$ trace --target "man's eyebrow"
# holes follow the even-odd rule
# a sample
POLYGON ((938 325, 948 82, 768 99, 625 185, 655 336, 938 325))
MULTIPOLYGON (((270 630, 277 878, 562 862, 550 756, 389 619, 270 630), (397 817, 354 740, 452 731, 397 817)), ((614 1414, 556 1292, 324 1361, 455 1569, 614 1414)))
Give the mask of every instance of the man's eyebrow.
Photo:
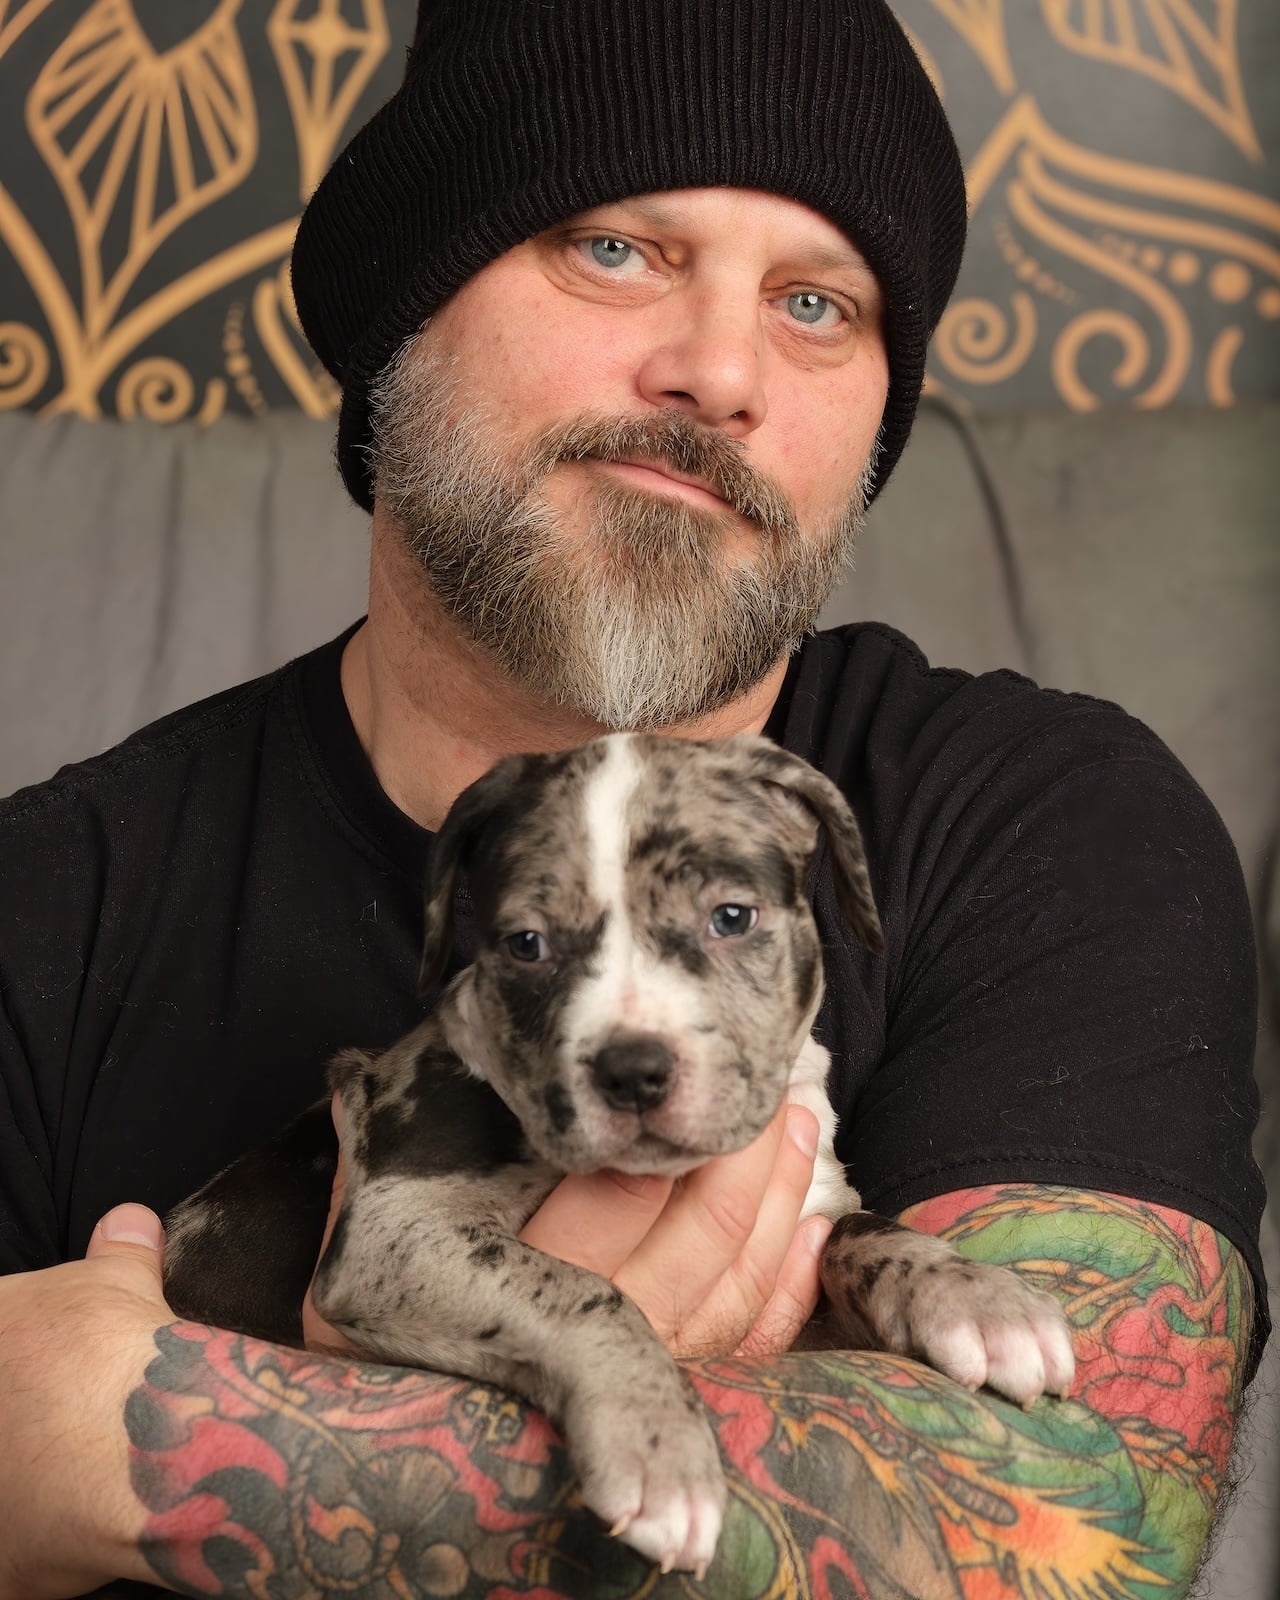
POLYGON ((687 227, 692 219, 686 207, 655 197, 625 196, 614 202, 606 202, 583 213, 584 216, 593 216, 597 211, 622 209, 634 214, 647 223, 660 228, 678 228, 687 227))
MULTIPOLYGON (((628 197, 587 209, 581 216, 588 219, 603 211, 625 210, 652 227, 677 230, 691 226, 693 219, 688 209, 678 203, 652 196, 628 197)), ((815 243, 811 245, 799 245, 786 257, 789 264, 814 270, 850 272, 877 282, 874 270, 853 244, 843 247, 815 243)))
POLYGON ((847 250, 823 245, 813 245, 797 249, 793 258, 798 264, 820 270, 846 271, 874 279, 874 270, 863 256, 851 247, 847 250))

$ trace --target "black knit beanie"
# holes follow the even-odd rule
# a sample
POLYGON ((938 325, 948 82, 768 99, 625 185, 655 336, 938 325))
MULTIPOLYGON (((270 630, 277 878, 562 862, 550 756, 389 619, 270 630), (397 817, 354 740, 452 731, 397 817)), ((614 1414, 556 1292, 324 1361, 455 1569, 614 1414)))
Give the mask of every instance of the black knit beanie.
POLYGON ((907 441, 923 379, 926 345, 956 281, 965 234, 965 188, 960 158, 934 90, 885 0, 421 0, 404 85, 343 150, 309 202, 298 230, 292 264, 294 295, 307 338, 343 391, 336 455, 346 485, 358 505, 371 510, 370 386, 437 307, 479 269, 521 242, 579 212, 638 193, 720 185, 768 191, 806 203, 844 231, 873 266, 886 297, 889 382, 874 492, 882 486, 907 441))

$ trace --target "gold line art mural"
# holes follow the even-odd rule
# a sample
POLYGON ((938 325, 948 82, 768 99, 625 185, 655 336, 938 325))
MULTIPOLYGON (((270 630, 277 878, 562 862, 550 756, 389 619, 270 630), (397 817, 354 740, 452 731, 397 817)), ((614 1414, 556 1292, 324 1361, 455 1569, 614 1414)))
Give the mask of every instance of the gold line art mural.
MULTIPOLYGON (((986 135, 965 153, 971 220, 970 260, 930 352, 930 386, 963 402, 995 407, 1038 367, 1038 402, 1084 412, 1110 403, 1150 409, 1181 401, 1227 407, 1237 400, 1237 363, 1245 351, 1257 355, 1246 392, 1275 393, 1280 372, 1280 199, 1275 172, 1250 113, 1241 66, 1241 11, 1267 28, 1256 76, 1269 85, 1280 62, 1280 13, 1266 0, 1024 0, 1017 52, 1008 38, 1013 9, 996 0, 926 0, 981 62, 1000 99, 986 135), (1141 105, 1154 107, 1161 126, 1213 157, 1200 172, 1141 160, 1114 139, 1123 123, 1098 96, 1132 97, 1135 125, 1141 105), (1022 79, 1049 62, 1060 82, 1078 76, 1083 94, 1069 134, 1054 123, 1022 79), (979 283, 972 257, 988 243, 997 246, 979 283), (1248 168, 1249 184, 1223 182, 1218 172, 1248 168), (1156 86, 1157 98, 1139 102, 1141 86, 1156 86), (1031 11, 1039 12, 1040 34, 1026 25, 1031 11), (1111 149, 1093 145, 1098 133, 1110 134, 1111 149)), ((938 38, 916 20, 935 56, 942 54, 938 38)), ((942 75, 954 81, 954 65, 944 57, 942 75)), ((903 7, 915 20, 924 4, 903 7)))
MULTIPOLYGON (((339 148, 395 87, 415 14, 408 0, 0 0, 0 409, 211 423, 230 411, 252 416, 287 405, 319 419, 335 414, 339 393, 301 337, 287 267, 300 209, 339 148)), ((895 0, 896 9, 953 116, 967 169, 972 238, 958 289, 931 350, 928 384, 968 408, 1226 405, 1280 389, 1280 117, 1263 115, 1280 59, 1280 10, 1273 0, 895 0)))
MULTIPOLYGON (((1075 310, 1081 294, 1064 288, 1054 269, 1067 262, 1122 290, 1146 313, 1144 318, 1114 305, 1094 304, 1074 311, 1049 344, 1051 373, 1059 396, 1072 410, 1094 410, 1105 398, 1091 389, 1079 370, 1081 352, 1093 339, 1110 339, 1119 350, 1111 385, 1141 409, 1168 405, 1183 393, 1197 353, 1187 295, 1200 284, 1214 302, 1236 315, 1199 354, 1204 391, 1213 405, 1232 404, 1232 362, 1246 339, 1245 317, 1273 323, 1280 314, 1280 202, 1210 180, 1150 168, 1085 149, 1052 133, 1029 98, 1014 102, 967 173, 971 208, 979 216, 989 198, 999 196, 1005 210, 998 236, 1015 278, 1032 286, 1045 302, 1075 310)), ((934 354, 943 368, 969 384, 999 384, 1019 369, 1037 342, 1039 313, 1031 292, 1025 287, 1011 294, 1012 326, 997 304, 959 297, 949 308, 938 331, 934 354)))
MULTIPOLYGON (((0 238, 26 279, 43 315, 43 327, 0 321, 0 409, 26 405, 43 392, 55 365, 62 381, 42 411, 213 422, 232 394, 250 412, 266 408, 245 340, 246 325, 288 400, 315 416, 336 411, 337 392, 302 340, 288 283, 287 258, 303 201, 327 166, 390 40, 383 0, 282 0, 268 8, 234 0, 171 7, 189 26, 161 49, 145 25, 140 0, 97 0, 79 9, 35 75, 25 96, 25 128, 31 147, 57 185, 74 233, 77 272, 65 272, 6 186, 10 165, 0 168, 0 238), (249 27, 269 42, 292 122, 295 161, 286 203, 274 221, 209 251, 207 233, 197 262, 143 296, 129 296, 165 241, 245 185, 263 159, 257 100, 262 87, 248 69, 244 45, 249 27), (196 305, 209 305, 236 284, 251 305, 234 296, 221 305, 223 372, 198 382, 187 364, 166 353, 132 359, 145 343, 196 305)), ((26 5, 0 5, 0 76, 23 33, 51 9, 51 0, 27 0, 26 5)), ((52 0, 58 12, 70 13, 66 0, 52 0)))
POLYGON ((1107 0, 1106 5, 1091 0, 1040 0, 1045 20, 1052 37, 1067 48, 1147 75, 1173 90, 1223 131, 1248 155, 1259 161, 1263 155, 1245 101, 1237 47, 1237 0, 1219 0, 1206 10, 1189 0, 1107 0), (1141 31, 1144 20, 1150 26, 1151 42, 1144 45, 1141 31))

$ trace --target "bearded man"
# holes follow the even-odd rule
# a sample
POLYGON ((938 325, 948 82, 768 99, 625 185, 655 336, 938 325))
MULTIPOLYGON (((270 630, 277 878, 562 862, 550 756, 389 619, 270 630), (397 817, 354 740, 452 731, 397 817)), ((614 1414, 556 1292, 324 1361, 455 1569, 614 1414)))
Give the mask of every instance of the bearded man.
POLYGON ((565 749, 604 729, 645 728, 683 739, 759 731, 813 761, 843 788, 861 818, 887 942, 883 958, 849 946, 824 869, 814 889, 829 984, 818 1034, 831 1047, 840 1154, 867 1203, 1053 1287, 1073 1322, 1078 1376, 1072 1397, 1023 1412, 895 1356, 787 1353, 815 1302, 822 1219, 797 1227, 817 1130, 801 1109, 678 1186, 606 1173, 565 1179, 527 1227, 530 1242, 606 1274, 633 1296, 687 1369, 720 1434, 732 1505, 703 1593, 1181 1595, 1192 1582, 1227 1468, 1234 1420, 1266 1335, 1253 1129, 1254 968, 1248 907, 1230 842, 1205 798, 1156 737, 1114 707, 1003 675, 937 671, 890 628, 808 633, 909 433, 930 334, 955 283, 964 235, 963 173, 935 93, 882 0, 424 0, 403 87, 338 159, 306 211, 294 254, 294 288, 308 338, 344 388, 337 457, 348 491, 374 515, 368 617, 338 640, 268 677, 177 714, 0 809, 0 1263, 1 1597, 67 1596, 119 1577, 203 1595, 625 1593, 650 1580, 643 1562, 582 1512, 556 1435, 533 1409, 481 1386, 277 1346, 173 1319, 161 1296, 156 1215, 315 1099, 334 1050, 387 1044, 415 1022, 421 874, 428 838, 463 787, 510 751, 565 749))

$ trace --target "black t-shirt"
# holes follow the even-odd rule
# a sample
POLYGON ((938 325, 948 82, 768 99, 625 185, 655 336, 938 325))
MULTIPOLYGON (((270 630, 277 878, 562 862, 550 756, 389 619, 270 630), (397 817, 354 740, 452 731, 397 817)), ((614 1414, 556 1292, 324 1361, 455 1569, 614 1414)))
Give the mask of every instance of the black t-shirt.
MULTIPOLYGON (((833 1053, 831 1096, 842 1121, 837 1146, 866 1205, 891 1213, 930 1195, 1004 1179, 1104 1189, 1176 1207, 1221 1230, 1244 1254, 1259 1287, 1254 1362, 1267 1329, 1258 1230, 1264 1190, 1248 1142, 1258 1114, 1252 1067, 1257 984, 1249 909, 1234 848, 1206 797, 1155 735, 1111 704, 1039 688, 1015 674, 935 670, 893 630, 865 623, 812 637, 794 659, 766 732, 832 776, 859 813, 886 935, 885 955, 871 959, 840 920, 826 863, 819 861, 814 897, 826 954, 827 994, 817 1031, 833 1053)), ((81 1256, 97 1217, 123 1199, 166 1209, 318 1096, 327 1059, 343 1046, 383 1047, 416 1022, 421 880, 428 837, 383 794, 351 726, 338 678, 343 637, 270 675, 165 718, 109 752, 0 803, 0 1272, 81 1256)), ((458 962, 465 959, 469 924, 462 904, 458 962)))

